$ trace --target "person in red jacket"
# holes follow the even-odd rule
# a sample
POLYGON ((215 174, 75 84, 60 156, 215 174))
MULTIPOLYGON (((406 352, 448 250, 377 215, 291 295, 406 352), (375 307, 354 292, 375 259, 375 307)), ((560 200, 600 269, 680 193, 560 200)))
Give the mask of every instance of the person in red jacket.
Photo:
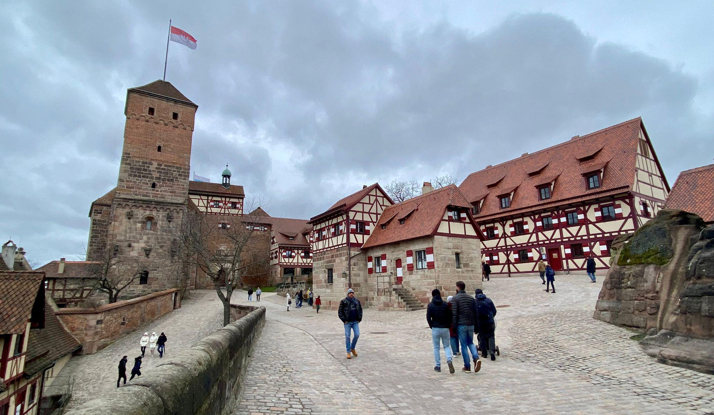
POLYGON ((321 300, 319 295, 315 301, 316 309, 317 309, 317 313, 319 313, 319 311, 321 304, 321 300))

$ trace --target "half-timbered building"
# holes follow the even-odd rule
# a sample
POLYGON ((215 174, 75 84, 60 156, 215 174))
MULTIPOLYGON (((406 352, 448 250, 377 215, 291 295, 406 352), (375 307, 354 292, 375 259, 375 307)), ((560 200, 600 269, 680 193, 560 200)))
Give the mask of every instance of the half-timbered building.
POLYGON ((92 293, 97 285, 97 278, 101 264, 100 262, 82 261, 67 261, 63 257, 58 261, 53 261, 37 269, 45 273, 45 287, 46 291, 53 299, 56 304, 59 308, 72 307, 79 307, 92 293))
POLYGON ((470 211, 471 205, 454 184, 385 208, 373 231, 362 248, 367 261, 367 289, 368 305, 383 309, 405 309, 414 308, 416 298, 418 306, 429 303, 432 291, 435 287, 445 292, 454 292, 456 281, 464 281, 470 293, 481 286, 481 237, 470 211))
POLYGON ((541 257, 546 259, 556 271, 584 271, 587 256, 594 256, 599 269, 608 269, 611 242, 619 235, 633 232, 657 213, 662 207, 670 189, 642 120, 638 118, 583 136, 575 136, 571 140, 531 154, 526 153, 519 158, 470 174, 459 187, 472 206, 472 213, 485 237, 482 254, 495 274, 517 274, 537 272, 537 260, 541 257))
POLYGON ((278 283, 304 281, 312 275, 313 259, 309 238, 312 227, 307 220, 269 217, 263 219, 270 225, 270 284, 273 285, 278 283))
POLYGON ((43 396, 43 392, 54 380, 59 372, 69 360, 74 352, 80 348, 79 343, 65 330, 54 313, 50 301, 45 299, 44 272, 24 271, 20 272, 8 271, 0 271, 0 414, 23 414, 34 415, 39 413, 39 404, 43 396))
POLYGON ((707 223, 714 223, 714 164, 692 169, 681 172, 670 192, 665 204, 665 209, 675 209, 693 213, 699 216, 707 223))
POLYGON ((338 201, 322 213, 310 219, 309 224, 313 227, 309 237, 313 259, 313 285, 316 293, 321 295, 322 305, 329 308, 336 307, 345 294, 350 282, 357 296, 364 302, 368 293, 366 283, 366 257, 360 252, 360 248, 366 241, 383 211, 387 207, 394 203, 379 184, 375 183, 338 201))

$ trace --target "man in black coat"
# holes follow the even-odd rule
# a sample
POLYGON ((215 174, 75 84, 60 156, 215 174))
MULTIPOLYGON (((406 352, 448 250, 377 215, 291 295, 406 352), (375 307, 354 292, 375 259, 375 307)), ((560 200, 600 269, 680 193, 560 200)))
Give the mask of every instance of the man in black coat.
POLYGON ((117 388, 121 387, 120 386, 120 381, 123 377, 124 384, 126 384, 127 379, 126 372, 127 356, 123 356, 123 357, 120 361, 118 367, 119 376, 117 382, 117 388))
POLYGON ((596 263, 592 255, 589 255, 586 264, 586 270, 588 275, 593 283, 597 282, 596 281, 596 277, 595 275, 596 269, 596 263))
POLYGON ((450 342, 449 328, 452 323, 452 313, 447 303, 442 300, 439 289, 432 290, 432 300, 428 305, 426 317, 428 324, 432 331, 432 339, 434 355, 436 365, 434 371, 441 372, 440 343, 443 345, 450 373, 453 374, 455 371, 452 361, 453 357, 450 342))
POLYGON ((165 351, 165 344, 167 340, 167 336, 162 332, 157 341, 157 349, 160 355, 161 359, 165 351))
POLYGON ((481 351, 484 358, 488 356, 489 351, 491 355, 491 360, 496 360, 495 349, 495 322, 494 318, 497 312, 497 310, 492 300, 485 296, 480 288, 476 290, 477 312, 477 328, 479 344, 479 348, 481 351))
POLYGON ((487 281, 490 281, 491 268, 489 264, 483 261, 482 266, 483 275, 487 281))
POLYGON ((347 297, 340 302, 338 310, 338 316, 344 324, 345 330, 345 339, 347 355, 347 359, 358 356, 355 348, 360 335, 359 328, 359 323, 361 322, 363 313, 360 301, 354 296, 354 291, 351 287, 347 292, 347 297), (354 337, 350 341, 350 336, 353 331, 354 337))
POLYGON ((476 347, 473 342, 473 337, 475 329, 476 317, 476 300, 465 292, 465 283, 461 281, 456 282, 457 294, 453 299, 452 306, 453 319, 452 317, 452 323, 456 328, 461 348, 462 355, 464 362, 464 366, 461 370, 470 372, 471 368, 471 358, 473 359, 474 365, 474 372, 478 372, 481 367, 481 362, 476 347))

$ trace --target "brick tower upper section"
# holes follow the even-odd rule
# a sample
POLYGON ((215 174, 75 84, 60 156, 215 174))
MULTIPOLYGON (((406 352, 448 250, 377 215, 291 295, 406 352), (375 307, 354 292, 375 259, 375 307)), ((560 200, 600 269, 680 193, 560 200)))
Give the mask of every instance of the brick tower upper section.
POLYGON ((116 193, 116 198, 174 203, 187 203, 192 139, 196 106, 170 83, 158 80, 149 84, 128 90, 125 111, 126 119, 122 157, 116 193))

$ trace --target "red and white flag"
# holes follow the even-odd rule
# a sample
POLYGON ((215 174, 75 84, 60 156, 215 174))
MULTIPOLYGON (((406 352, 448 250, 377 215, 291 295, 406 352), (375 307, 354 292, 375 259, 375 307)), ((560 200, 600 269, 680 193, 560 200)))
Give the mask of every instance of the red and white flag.
POLYGON ((190 48, 195 50, 197 46, 197 42, 196 39, 186 32, 176 27, 171 26, 170 35, 170 40, 184 45, 190 48))

